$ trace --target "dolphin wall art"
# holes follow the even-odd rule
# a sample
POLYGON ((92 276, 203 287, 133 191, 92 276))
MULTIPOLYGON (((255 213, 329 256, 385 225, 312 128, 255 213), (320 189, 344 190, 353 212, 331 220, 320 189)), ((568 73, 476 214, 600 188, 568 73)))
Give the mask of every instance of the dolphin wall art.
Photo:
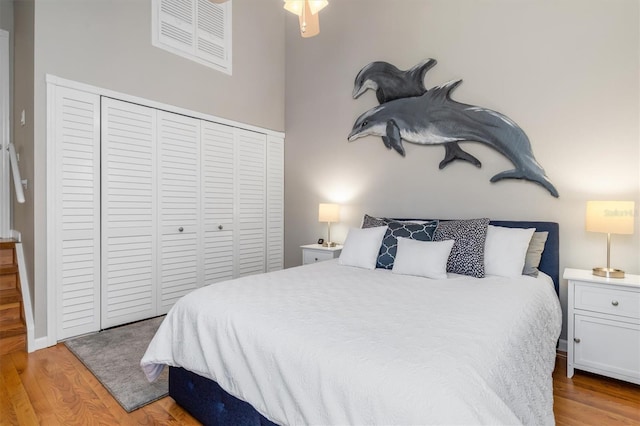
MULTIPOLYGON (((424 84, 424 79, 427 71, 438 63, 435 59, 429 58, 420 62, 409 70, 403 71, 391 64, 381 61, 372 62, 361 69, 355 79, 352 97, 356 99, 369 89, 375 91, 377 100, 381 104, 397 99, 424 95, 427 90, 424 84)), ((470 162, 480 168, 481 164, 477 158, 461 149, 457 142, 449 142, 444 144, 445 148, 445 157, 440 163, 439 168, 442 169, 456 159, 470 162)))
POLYGON ((348 138, 349 142, 368 135, 381 136, 385 145, 404 156, 405 151, 401 141, 424 145, 446 144, 451 142, 474 141, 488 145, 502 154, 514 164, 514 169, 498 173, 490 179, 492 183, 506 178, 516 179, 525 179, 539 184, 549 191, 555 198, 559 196, 558 192, 534 157, 529 140, 523 130, 509 118, 495 111, 480 107, 457 102, 451 99, 450 94, 463 80, 456 80, 428 90, 422 96, 395 99, 377 106, 362 114, 356 121, 348 138))

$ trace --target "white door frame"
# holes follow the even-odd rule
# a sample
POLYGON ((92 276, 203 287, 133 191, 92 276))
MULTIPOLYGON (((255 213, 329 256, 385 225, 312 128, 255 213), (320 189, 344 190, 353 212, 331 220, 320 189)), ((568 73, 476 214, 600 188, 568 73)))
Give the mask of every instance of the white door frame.
POLYGON ((10 79, 9 32, 4 30, 0 30, 0 135, 0 238, 7 238, 11 237, 11 210, 10 167, 9 160, 10 126, 10 79))

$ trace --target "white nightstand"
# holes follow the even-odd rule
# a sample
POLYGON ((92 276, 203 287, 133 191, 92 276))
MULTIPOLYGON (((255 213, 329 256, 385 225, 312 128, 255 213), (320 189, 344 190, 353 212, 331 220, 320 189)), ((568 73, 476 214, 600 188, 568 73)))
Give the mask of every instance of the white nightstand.
POLYGON ((309 245, 302 245, 302 256, 303 264, 308 264, 338 258, 340 254, 343 247, 342 245, 338 245, 334 247, 324 247, 319 244, 311 244, 309 245))
POLYGON ((568 338, 567 377, 572 378, 575 368, 634 383, 640 384, 640 276, 628 274, 622 279, 595 277, 590 270, 565 269, 563 277, 568 280, 568 338))

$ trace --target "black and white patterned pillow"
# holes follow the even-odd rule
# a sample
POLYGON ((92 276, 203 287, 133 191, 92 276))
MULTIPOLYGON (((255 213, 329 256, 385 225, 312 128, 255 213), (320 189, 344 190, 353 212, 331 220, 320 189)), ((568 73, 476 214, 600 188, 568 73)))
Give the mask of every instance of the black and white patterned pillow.
POLYGON ((390 219, 374 217, 367 214, 365 214, 363 220, 363 222, 361 228, 368 228, 382 226, 386 226, 390 220, 390 219))
POLYGON ((365 215, 363 222, 362 228, 382 226, 389 226, 383 239, 379 253, 376 268, 392 269, 397 252, 397 238, 400 237, 423 241, 432 241, 434 233, 438 225, 438 220, 425 221, 424 223, 404 222, 395 221, 387 218, 376 218, 371 216, 365 215))
POLYGON ((484 263, 484 252, 487 229, 490 221, 487 217, 481 219, 459 220, 441 221, 438 225, 433 237, 433 241, 441 241, 453 239, 455 241, 448 260, 447 267, 447 272, 456 273, 484 279, 485 274, 484 263))

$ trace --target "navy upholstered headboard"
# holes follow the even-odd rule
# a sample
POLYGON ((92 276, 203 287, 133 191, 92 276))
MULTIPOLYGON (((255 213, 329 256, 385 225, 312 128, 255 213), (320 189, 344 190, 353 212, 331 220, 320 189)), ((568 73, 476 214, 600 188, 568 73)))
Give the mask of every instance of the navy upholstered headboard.
POLYGON ((532 221, 495 221, 491 220, 490 224, 497 226, 516 228, 535 228, 539 232, 548 232, 548 237, 545 244, 545 248, 542 254, 539 270, 550 276, 553 280, 556 293, 559 294, 559 224, 554 222, 532 221))

